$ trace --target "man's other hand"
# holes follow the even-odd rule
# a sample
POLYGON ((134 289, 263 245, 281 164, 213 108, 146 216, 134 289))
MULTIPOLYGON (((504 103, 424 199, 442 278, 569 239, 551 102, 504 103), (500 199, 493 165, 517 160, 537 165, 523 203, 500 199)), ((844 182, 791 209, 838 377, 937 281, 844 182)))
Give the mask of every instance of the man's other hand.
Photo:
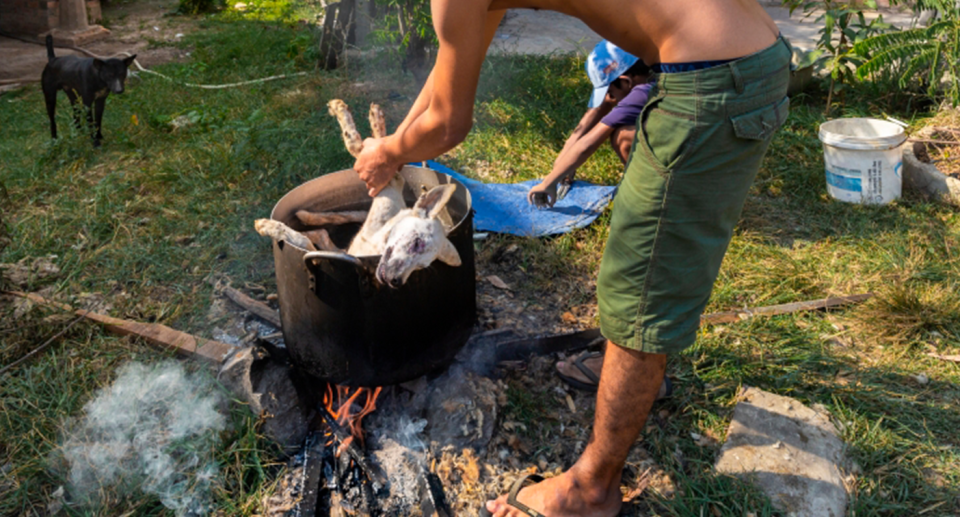
POLYGON ((384 139, 366 138, 363 143, 363 147, 354 165, 354 169, 365 183, 368 189, 368 194, 372 197, 377 195, 389 182, 400 169, 402 164, 390 160, 384 148, 384 139))

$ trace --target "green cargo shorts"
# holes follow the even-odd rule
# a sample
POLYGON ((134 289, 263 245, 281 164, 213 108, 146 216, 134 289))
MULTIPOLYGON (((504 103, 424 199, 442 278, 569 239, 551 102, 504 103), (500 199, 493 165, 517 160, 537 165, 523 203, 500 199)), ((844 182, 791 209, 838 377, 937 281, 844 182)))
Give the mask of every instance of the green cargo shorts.
POLYGON ((788 113, 789 100, 786 96, 791 52, 786 41, 779 37, 774 45, 755 54, 719 66, 691 72, 660 74, 638 121, 634 147, 614 201, 609 235, 600 268, 597 290, 602 335, 617 345, 650 353, 677 353, 693 344, 699 324, 746 197, 774 132, 782 125, 788 113))

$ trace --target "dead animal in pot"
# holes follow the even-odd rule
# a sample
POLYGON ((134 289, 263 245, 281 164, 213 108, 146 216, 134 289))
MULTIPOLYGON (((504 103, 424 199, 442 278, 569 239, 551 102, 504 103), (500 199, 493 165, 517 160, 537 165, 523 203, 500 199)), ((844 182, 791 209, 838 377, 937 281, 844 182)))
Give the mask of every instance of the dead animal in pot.
MULTIPOLYGON (((351 241, 345 253, 355 257, 380 255, 376 273, 377 281, 395 288, 402 286, 414 271, 425 268, 437 259, 453 267, 462 264, 459 254, 447 235, 450 230, 441 222, 440 215, 456 189, 452 184, 439 185, 421 194, 411 209, 406 207, 403 196, 404 179, 398 175, 375 197, 358 233, 351 241)), ((254 223, 258 233, 309 250, 340 252, 333 244, 325 230, 319 229, 306 232, 312 239, 277 220, 259 219, 254 223)), ((362 148, 362 142, 346 103, 336 98, 328 104, 330 113, 338 118, 346 148, 356 157, 362 148)), ((356 212, 315 213, 301 210, 296 213, 300 222, 309 226, 335 225, 356 220, 356 212)), ((385 121, 380 107, 372 103, 369 117, 375 138, 385 137, 385 121)))

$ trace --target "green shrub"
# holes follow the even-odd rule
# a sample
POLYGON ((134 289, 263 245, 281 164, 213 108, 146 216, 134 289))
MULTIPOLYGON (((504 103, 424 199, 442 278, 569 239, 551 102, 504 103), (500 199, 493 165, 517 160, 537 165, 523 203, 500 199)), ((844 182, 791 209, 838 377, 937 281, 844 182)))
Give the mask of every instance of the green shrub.
POLYGON ((199 14, 201 13, 212 12, 221 8, 225 5, 225 0, 179 0, 177 12, 181 14, 199 14))

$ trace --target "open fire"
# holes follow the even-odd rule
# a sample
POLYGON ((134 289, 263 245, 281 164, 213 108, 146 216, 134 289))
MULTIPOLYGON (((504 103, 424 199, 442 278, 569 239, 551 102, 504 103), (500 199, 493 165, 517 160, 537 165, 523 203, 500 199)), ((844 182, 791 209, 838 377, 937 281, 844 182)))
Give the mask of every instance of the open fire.
MULTIPOLYGON (((394 449, 393 458, 404 464, 404 478, 394 478, 396 471, 389 478, 380 462, 385 457, 368 454, 366 441, 371 441, 377 455, 383 452, 382 430, 376 423, 372 440, 367 440, 363 425, 364 419, 377 409, 377 402, 384 390, 380 388, 355 388, 328 384, 316 406, 320 418, 306 439, 300 453, 291 459, 290 469, 279 486, 283 496, 267 504, 269 517, 359 516, 368 517, 418 514, 429 517, 449 517, 451 513, 445 499, 442 486, 434 474, 430 473, 420 453, 406 448, 394 449)), ((388 468, 396 469, 400 466, 395 460, 388 468)))
MULTIPOLYGON (((368 388, 357 388, 328 384, 323 399, 323 406, 327 413, 342 427, 349 431, 350 435, 348 444, 357 439, 362 447, 364 444, 364 435, 362 425, 362 421, 365 416, 376 410, 376 402, 382 390, 382 387, 368 388)), ((340 448, 337 453, 338 458, 345 444, 341 444, 340 448)))

